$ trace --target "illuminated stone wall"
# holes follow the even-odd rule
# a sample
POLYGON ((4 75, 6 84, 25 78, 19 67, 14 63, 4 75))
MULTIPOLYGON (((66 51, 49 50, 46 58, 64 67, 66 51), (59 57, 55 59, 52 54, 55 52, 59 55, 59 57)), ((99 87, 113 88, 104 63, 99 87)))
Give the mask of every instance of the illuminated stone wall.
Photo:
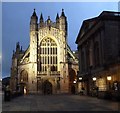
MULTIPOLYGON (((63 9, 60 18, 58 14, 55 21, 57 22, 52 22, 50 18, 50 16, 48 16, 48 18, 45 22, 42 13, 40 17, 39 24, 38 22, 38 18, 36 14, 35 9, 30 20, 30 42, 29 46, 27 50, 23 51, 21 57, 20 54, 21 54, 19 51, 21 51, 19 47, 18 50, 17 56, 15 51, 16 58, 13 58, 13 63, 11 71, 11 78, 13 75, 13 79, 11 79, 12 83, 16 83, 13 85, 11 84, 11 88, 15 90, 17 89, 13 88, 14 85, 15 88, 17 83, 22 89, 20 89, 20 90, 26 93, 37 93, 35 92, 42 93, 46 93, 46 90, 50 93, 52 86, 52 92, 53 94, 60 93, 69 93, 69 71, 72 67, 74 69, 77 74, 78 69, 78 60, 70 49, 67 43, 67 19, 64 13, 63 9), (15 73, 14 75, 15 71, 14 70, 16 66, 17 71, 16 75, 15 73), (15 80, 15 74, 16 76, 18 80, 16 82, 15 80), (24 78, 22 78, 22 77, 22 76, 26 77, 27 75, 28 79, 24 78), (69 65, 71 65, 71 68, 69 68, 69 65)), ((73 75, 75 76, 78 74, 73 75)))

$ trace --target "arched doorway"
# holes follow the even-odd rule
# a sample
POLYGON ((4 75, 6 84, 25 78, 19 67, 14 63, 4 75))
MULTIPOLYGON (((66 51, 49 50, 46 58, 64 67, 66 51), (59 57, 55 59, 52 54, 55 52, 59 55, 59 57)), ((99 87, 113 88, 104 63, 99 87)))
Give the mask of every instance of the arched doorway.
POLYGON ((29 92, 28 91, 26 83, 20 83, 20 90, 21 94, 25 95, 29 92))
POLYGON ((43 93, 46 94, 52 94, 52 85, 47 79, 43 84, 43 93))
POLYGON ((28 92, 27 83, 28 85, 28 72, 25 70, 23 70, 20 74, 20 92, 23 94, 27 94, 28 92))

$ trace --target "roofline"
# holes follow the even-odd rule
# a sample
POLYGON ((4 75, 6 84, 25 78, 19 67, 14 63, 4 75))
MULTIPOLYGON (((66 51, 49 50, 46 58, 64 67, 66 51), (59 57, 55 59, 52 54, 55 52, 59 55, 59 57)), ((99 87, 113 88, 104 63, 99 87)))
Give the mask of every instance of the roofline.
POLYGON ((83 27, 86 22, 92 21, 96 19, 98 22, 100 18, 101 19, 103 17, 107 17, 105 16, 110 17, 116 17, 116 16, 120 17, 120 12, 110 11, 103 11, 99 16, 85 20, 84 20, 82 24, 79 32, 76 40, 75 43, 78 44, 79 37, 81 33, 81 31, 83 27))

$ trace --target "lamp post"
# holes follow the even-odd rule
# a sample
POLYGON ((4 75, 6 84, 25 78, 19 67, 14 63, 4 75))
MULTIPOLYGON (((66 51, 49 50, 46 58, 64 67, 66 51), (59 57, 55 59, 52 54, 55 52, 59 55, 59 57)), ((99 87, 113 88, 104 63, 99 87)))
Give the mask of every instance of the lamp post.
POLYGON ((82 76, 79 76, 78 79, 78 93, 82 94, 83 96, 83 87, 82 78, 83 80, 82 76))
POLYGON ((109 80, 108 85, 108 90, 112 89, 111 88, 110 82, 112 78, 111 77, 109 74, 107 77, 108 82, 109 80))
POLYGON ((93 87, 92 92, 92 96, 96 96, 97 94, 96 90, 97 92, 96 87, 96 77, 94 77, 92 78, 93 82, 93 87))
POLYGON ((77 84, 76 78, 73 82, 72 88, 71 92, 72 90, 72 94, 75 94, 76 92, 76 82, 77 84))
POLYGON ((93 77, 93 81, 96 81, 96 77, 93 77))
POLYGON ((73 83, 76 84, 76 80, 74 80, 73 83))
POLYGON ((93 79, 93 87, 97 86, 96 85, 96 77, 91 78, 93 79))
POLYGON ((82 79, 82 77, 79 77, 79 81, 83 80, 82 79))

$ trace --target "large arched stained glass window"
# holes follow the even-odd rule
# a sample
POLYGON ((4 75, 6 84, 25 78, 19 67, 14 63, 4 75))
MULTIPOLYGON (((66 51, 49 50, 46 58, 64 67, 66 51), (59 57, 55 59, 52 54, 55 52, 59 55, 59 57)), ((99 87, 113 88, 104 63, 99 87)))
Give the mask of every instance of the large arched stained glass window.
POLYGON ((51 71, 57 71, 57 45, 55 41, 53 39, 49 38, 45 38, 45 40, 44 38, 38 47, 38 71, 42 71, 43 72, 47 71, 48 67, 51 71))

